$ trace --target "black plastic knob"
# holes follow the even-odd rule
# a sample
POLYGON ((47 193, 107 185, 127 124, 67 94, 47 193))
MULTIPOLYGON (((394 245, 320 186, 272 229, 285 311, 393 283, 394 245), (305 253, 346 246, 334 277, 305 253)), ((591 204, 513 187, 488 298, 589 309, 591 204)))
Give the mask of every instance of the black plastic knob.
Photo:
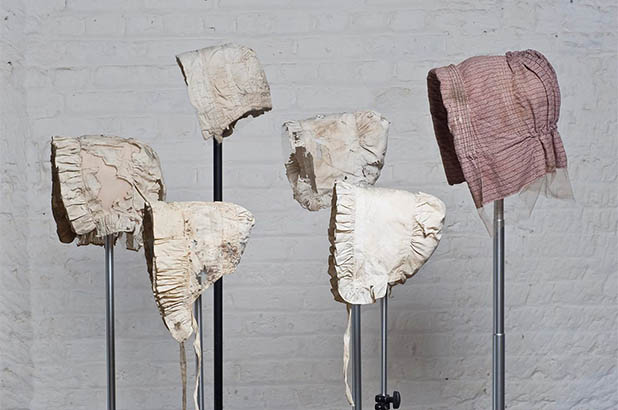
POLYGON ((393 408, 396 409, 397 409, 400 407, 401 403, 401 397, 399 392, 398 391, 394 391, 393 393, 393 397, 391 399, 393 404, 393 408))
POLYGON ((394 391, 392 396, 388 395, 384 395, 380 394, 375 396, 376 405, 374 406, 375 410, 390 410, 392 403, 394 409, 398 409, 401 404, 401 397, 399 391, 394 391))

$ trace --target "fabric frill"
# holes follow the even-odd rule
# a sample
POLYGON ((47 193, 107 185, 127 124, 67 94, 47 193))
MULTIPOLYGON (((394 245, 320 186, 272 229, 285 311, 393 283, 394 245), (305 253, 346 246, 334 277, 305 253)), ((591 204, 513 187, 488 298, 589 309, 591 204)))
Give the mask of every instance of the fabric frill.
POLYGON ((406 260, 407 266, 390 273, 388 281, 389 288, 398 284, 403 284, 408 279, 415 275, 418 271, 432 255, 437 247, 442 235, 442 229, 446 211, 445 204, 438 198, 432 195, 421 192, 417 192, 415 195, 416 204, 413 213, 415 222, 412 229, 410 245, 410 255, 406 260))
MULTIPOLYGON (((193 307, 194 302, 210 285, 223 276, 234 271, 239 262, 254 223, 253 215, 245 209, 235 204, 219 202, 194 202, 168 203, 157 201, 147 207, 144 222, 145 253, 154 297, 162 318, 173 338, 183 346, 185 341, 193 334, 198 334, 199 330, 195 319, 193 307), (201 271, 205 272, 204 278, 200 278, 201 271)), ((198 337, 195 336, 193 345, 199 364, 202 353, 198 337)), ((181 367, 184 393, 186 389, 186 368, 181 359, 181 367)), ((198 366, 194 398, 197 409, 197 389, 200 371, 198 366)))
POLYGON ((65 210, 70 228, 74 235, 68 242, 71 242, 76 235, 80 235, 80 244, 85 244, 89 242, 82 243, 86 236, 90 233, 95 234, 96 226, 87 201, 85 193, 85 185, 82 178, 81 159, 80 153, 81 147, 79 139, 73 138, 64 138, 54 137, 52 140, 52 171, 57 179, 58 189, 60 196, 60 203, 65 210))
POLYGON ((349 382, 350 343, 351 321, 351 307, 339 293, 339 289, 336 285, 340 278, 353 279, 355 267, 354 254, 354 233, 355 209, 354 192, 352 186, 348 184, 336 184, 333 190, 331 217, 331 226, 329 230, 329 238, 331 246, 331 255, 329 259, 329 272, 334 286, 332 286, 335 299, 347 305, 347 324, 343 339, 343 373, 346 397, 350 405, 355 406, 349 382))
POLYGON ((144 205, 149 202, 164 199, 165 191, 157 154, 149 147, 132 139, 102 136, 84 136, 76 138, 68 137, 52 137, 52 206, 57 224, 58 236, 63 243, 70 243, 77 236, 79 246, 91 244, 102 246, 107 235, 114 235, 114 241, 124 233, 126 237, 126 248, 132 250, 139 250, 142 244, 142 221, 144 205), (138 148, 138 152, 133 154, 130 161, 119 164, 109 164, 95 152, 92 154, 104 160, 105 164, 116 168, 117 176, 130 184, 133 192, 130 198, 117 198, 123 201, 130 201, 123 207, 116 206, 112 211, 105 211, 94 193, 89 190, 84 179, 81 152, 85 151, 91 153, 91 147, 113 146, 121 144, 130 144, 138 148))
POLYGON ((348 372, 350 357, 351 303, 360 304, 374 303, 377 299, 388 296, 389 289, 396 284, 403 283, 417 272, 433 253, 441 237, 441 231, 445 215, 445 204, 434 196, 420 192, 413 195, 415 203, 410 211, 410 216, 415 219, 411 226, 409 248, 403 252, 407 255, 402 258, 402 264, 384 276, 382 286, 378 283, 362 283, 363 279, 358 277, 358 272, 355 237, 356 218, 369 217, 365 215, 357 215, 356 198, 359 187, 346 183, 337 183, 334 188, 329 233, 331 248, 331 255, 329 259, 329 273, 331 277, 332 291, 336 300, 346 304, 348 320, 343 340, 344 347, 343 358, 343 371, 346 395, 349 403, 354 405, 348 378, 348 372))
MULTIPOLYGON (((331 251, 332 257, 329 262, 332 265, 331 274, 335 274, 338 282, 349 282, 354 283, 356 269, 355 258, 355 243, 354 238, 356 213, 355 204, 355 191, 353 185, 344 183, 337 183, 334 188, 333 193, 333 205, 331 219, 331 234, 329 238, 331 245, 331 251)), ((366 289, 354 288, 348 292, 342 294, 339 286, 337 286, 337 290, 342 302, 346 303, 351 300, 358 300, 356 292, 366 292, 366 289)))

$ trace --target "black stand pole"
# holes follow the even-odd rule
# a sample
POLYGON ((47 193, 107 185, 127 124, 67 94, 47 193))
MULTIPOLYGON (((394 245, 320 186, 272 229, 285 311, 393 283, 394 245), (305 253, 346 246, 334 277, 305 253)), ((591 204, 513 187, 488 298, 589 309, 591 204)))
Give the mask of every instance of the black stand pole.
MULTIPOLYGON (((214 304, 213 308, 214 322, 214 410, 223 410, 223 278, 220 278, 214 285, 214 304)), ((222 168, 223 164, 222 157, 222 144, 213 137, 213 201, 223 201, 222 188, 222 168)))

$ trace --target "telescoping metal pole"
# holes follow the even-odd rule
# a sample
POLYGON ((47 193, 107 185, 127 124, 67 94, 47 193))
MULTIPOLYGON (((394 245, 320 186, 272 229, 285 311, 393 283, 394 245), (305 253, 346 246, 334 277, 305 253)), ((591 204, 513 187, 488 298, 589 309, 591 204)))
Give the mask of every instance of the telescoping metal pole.
POLYGON ((114 315, 114 261, 113 250, 114 242, 113 235, 107 235, 104 242, 105 254, 106 290, 106 343, 107 381, 107 410, 115 410, 116 406, 115 366, 115 337, 114 326, 115 322, 114 315))
POLYGON ((504 203, 502 199, 494 202, 494 218, 493 222, 494 226, 493 261, 493 381, 492 398, 493 410, 505 410, 505 345, 504 322, 504 291, 505 285, 504 278, 504 203))
POLYGON ((353 388, 354 410, 362 410, 362 375, 361 368, 362 370, 361 359, 361 305, 352 305, 352 325, 353 339, 352 343, 353 349, 353 388))
MULTIPOLYGON (((214 383, 214 410, 223 410, 223 277, 214 283, 213 316, 214 314, 214 383)), ((223 201, 222 184, 223 186, 222 175, 223 162, 222 155, 222 144, 213 137, 213 187, 214 185, 213 198, 214 201, 223 201)))

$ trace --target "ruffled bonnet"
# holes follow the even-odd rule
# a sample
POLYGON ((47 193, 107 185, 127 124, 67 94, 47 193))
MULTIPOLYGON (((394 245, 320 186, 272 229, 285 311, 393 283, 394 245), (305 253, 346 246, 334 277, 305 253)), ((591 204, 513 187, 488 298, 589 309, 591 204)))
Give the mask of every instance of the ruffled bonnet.
POLYGON ((89 135, 79 137, 53 137, 51 145, 52 195, 52 210, 57 226, 57 233, 61 242, 70 244, 76 237, 79 245, 93 244, 102 246, 106 235, 119 236, 124 233, 127 239, 127 249, 138 250, 142 242, 141 230, 144 205, 150 202, 165 199, 165 188, 158 156, 149 146, 133 139, 99 135, 89 135))
POLYGON ((332 278, 332 291, 337 301, 350 304, 370 304, 385 296, 390 287, 404 282, 418 271, 432 254, 439 242, 445 214, 445 204, 434 196, 422 192, 412 193, 406 191, 383 188, 357 186, 344 182, 339 182, 334 186, 329 233, 330 244, 329 271, 332 278))
MULTIPOLYGON (((433 253, 439 243, 445 214, 445 206, 442 201, 431 195, 420 192, 412 193, 406 191, 382 188, 356 186, 345 182, 337 182, 334 188, 329 229, 330 250, 329 263, 329 274, 331 278, 331 290, 336 300, 348 305, 357 304, 372 304, 379 298, 386 297, 391 287, 404 282, 418 271, 433 253)), ((348 324, 344 341, 344 376, 348 401, 353 404, 351 393, 347 380, 347 371, 349 359, 349 347, 350 315, 348 315, 348 324)))
MULTIPOLYGON (((184 343, 193 333, 198 331, 193 309, 194 302, 208 287, 224 275, 234 272, 240 261, 254 223, 254 216, 241 206, 224 202, 167 202, 157 201, 146 207, 144 222, 144 240, 145 254, 155 300, 165 325, 175 339, 180 343, 182 358, 181 366, 183 374, 183 393, 184 395, 186 382, 186 360, 184 356, 184 343), (200 272, 204 272, 204 278, 200 277, 200 272)), ((201 348, 197 336, 193 342, 196 356, 201 357, 201 348)), ((183 395, 183 410, 186 408, 186 399, 183 395)))

